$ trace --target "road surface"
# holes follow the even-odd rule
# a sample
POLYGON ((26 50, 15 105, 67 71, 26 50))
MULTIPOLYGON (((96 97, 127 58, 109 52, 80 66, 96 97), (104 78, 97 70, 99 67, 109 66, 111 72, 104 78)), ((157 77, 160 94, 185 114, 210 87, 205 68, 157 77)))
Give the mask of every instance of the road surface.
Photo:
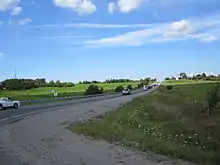
MULTIPOLYGON (((39 110, 34 106, 27 108, 31 112, 35 111, 42 112, 27 116, 22 112, 26 109, 20 109, 23 114, 23 116, 13 118, 13 120, 6 120, 0 124, 0 165, 119 165, 123 164, 128 165, 169 165, 173 164, 180 165, 187 165, 190 163, 170 159, 162 156, 151 154, 146 154, 134 151, 102 141, 93 140, 73 133, 64 128, 71 122, 84 119, 88 119, 89 117, 105 113, 114 110, 118 107, 130 101, 135 97, 147 94, 148 92, 143 92, 127 96, 105 99, 83 103, 79 103, 74 105, 62 106, 58 109, 49 107, 42 106, 39 110)), ((6 112, 11 114, 11 111, 6 112)), ((14 116, 10 116, 11 119, 14 116)))
MULTIPOLYGON (((96 97, 92 97, 77 99, 64 101, 52 102, 41 104, 31 105, 27 106, 23 106, 17 110, 11 109, 10 109, 0 112, 0 124, 6 121, 11 120, 15 118, 24 116, 31 115, 41 112, 52 110, 54 110, 70 106, 70 105, 82 103, 94 101, 101 100, 103 100, 111 98, 121 97, 121 94, 119 93, 115 93, 117 94, 105 95, 96 97)), ((137 89, 132 92, 134 94, 143 92, 142 91, 141 89, 137 89)))

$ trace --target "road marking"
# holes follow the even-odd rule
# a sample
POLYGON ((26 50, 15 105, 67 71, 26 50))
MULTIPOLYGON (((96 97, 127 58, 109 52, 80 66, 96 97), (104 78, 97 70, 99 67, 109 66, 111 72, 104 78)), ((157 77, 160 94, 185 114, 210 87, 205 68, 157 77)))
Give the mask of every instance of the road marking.
POLYGON ((49 111, 58 109, 63 108, 69 107, 69 105, 67 106, 63 106, 51 108, 39 110, 39 111, 30 112, 19 115, 17 115, 10 117, 2 119, 0 121, 1 122, 16 118, 21 117, 22 117, 36 113, 41 112, 49 111))

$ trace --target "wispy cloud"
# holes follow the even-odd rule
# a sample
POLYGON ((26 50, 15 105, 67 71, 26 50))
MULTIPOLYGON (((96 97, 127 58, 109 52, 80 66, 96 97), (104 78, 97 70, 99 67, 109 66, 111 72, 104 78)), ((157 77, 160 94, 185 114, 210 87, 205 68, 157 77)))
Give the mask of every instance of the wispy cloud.
POLYGON ((36 25, 33 27, 44 28, 64 28, 62 27, 67 28, 97 28, 101 29, 101 28, 105 29, 107 28, 112 29, 116 28, 114 29, 121 28, 142 28, 151 27, 154 25, 150 24, 109 24, 93 23, 69 23, 67 24, 62 25, 60 24, 48 24, 36 25))
POLYGON ((40 36, 36 38, 39 39, 46 40, 55 39, 77 39, 88 38, 92 38, 95 36, 82 36, 70 35, 68 36, 40 36))
POLYGON ((89 23, 71 23, 73 24, 68 24, 64 25, 64 27, 71 28, 140 28, 152 26, 151 24, 105 24, 89 23))
POLYGON ((210 17, 206 18, 194 19, 189 19, 185 20, 185 19, 173 22, 165 23, 161 24, 151 25, 147 28, 140 30, 138 30, 119 35, 111 37, 96 39, 98 40, 91 40, 85 41, 82 45, 107 46, 139 46, 151 43, 166 42, 172 41, 189 40, 195 40, 203 42, 211 42, 216 41, 220 39, 220 21, 214 17, 210 17))
POLYGON ((32 19, 28 18, 24 18, 26 19, 22 19, 18 20, 18 25, 25 25, 32 22, 32 19))

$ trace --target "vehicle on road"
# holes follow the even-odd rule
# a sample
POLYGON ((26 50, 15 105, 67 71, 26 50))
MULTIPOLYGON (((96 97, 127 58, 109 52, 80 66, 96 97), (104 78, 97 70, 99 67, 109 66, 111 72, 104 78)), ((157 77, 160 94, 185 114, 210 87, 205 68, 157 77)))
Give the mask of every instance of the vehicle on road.
POLYGON ((0 110, 3 110, 8 108, 12 108, 17 109, 21 106, 21 102, 19 101, 14 101, 10 98, 6 97, 2 97, 1 99, 0 97, 0 110))
POLYGON ((122 95, 131 95, 131 90, 128 88, 126 88, 122 90, 122 95))

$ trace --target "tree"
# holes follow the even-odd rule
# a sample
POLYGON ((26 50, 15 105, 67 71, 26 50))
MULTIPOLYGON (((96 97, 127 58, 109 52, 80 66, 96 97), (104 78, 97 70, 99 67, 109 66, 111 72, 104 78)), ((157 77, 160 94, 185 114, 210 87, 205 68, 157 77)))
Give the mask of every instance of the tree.
POLYGON ((86 89, 85 94, 86 95, 90 95, 99 94, 103 93, 103 88, 96 85, 91 85, 86 89))
POLYGON ((181 80, 182 79, 187 79, 187 74, 185 73, 180 73, 181 80))
POLYGON ((51 80, 48 85, 50 86, 48 87, 54 87, 55 85, 54 81, 52 80, 51 80))
POLYGON ((206 78, 206 74, 204 73, 203 72, 201 76, 203 79, 206 78))
POLYGON ((54 85, 56 87, 63 87, 63 84, 58 80, 57 80, 54 85))
POLYGON ((115 92, 120 92, 125 88, 122 86, 118 86, 115 88, 115 92))
POLYGON ((171 77, 171 80, 176 80, 176 78, 175 77, 171 77))
POLYGON ((170 78, 168 77, 166 77, 165 80, 170 80, 170 78))

